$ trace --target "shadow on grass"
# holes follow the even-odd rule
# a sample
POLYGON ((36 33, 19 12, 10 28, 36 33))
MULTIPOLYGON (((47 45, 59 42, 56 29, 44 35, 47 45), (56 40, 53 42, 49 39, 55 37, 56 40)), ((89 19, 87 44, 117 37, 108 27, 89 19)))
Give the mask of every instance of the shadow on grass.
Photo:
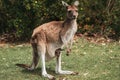
MULTIPOLYGON (((37 75, 42 77, 41 72, 42 72, 40 67, 33 70, 29 70, 18 65, 17 66, 22 68, 21 72, 24 74, 37 75)), ((67 76, 65 75, 60 75, 55 73, 55 70, 54 70, 50 68, 46 68, 48 74, 50 74, 54 76, 56 76, 54 77, 60 80, 62 80, 67 76)))
MULTIPOLYGON (((17 64, 15 65, 21 68, 22 68, 24 69, 20 72, 27 74, 40 75, 41 75, 41 68, 37 68, 33 70, 29 70, 26 68, 30 67, 25 64, 17 64)), ((55 75, 55 71, 49 68, 46 68, 47 72, 50 74, 55 75)))
MULTIPOLYGON (((41 71, 42 73, 41 68, 36 68, 38 69, 30 70, 32 71, 25 69, 24 69, 20 72, 27 74, 39 75, 42 76, 41 73, 41 71)), ((48 69, 47 67, 47 72, 52 75, 55 75, 55 71, 51 69, 48 69)))

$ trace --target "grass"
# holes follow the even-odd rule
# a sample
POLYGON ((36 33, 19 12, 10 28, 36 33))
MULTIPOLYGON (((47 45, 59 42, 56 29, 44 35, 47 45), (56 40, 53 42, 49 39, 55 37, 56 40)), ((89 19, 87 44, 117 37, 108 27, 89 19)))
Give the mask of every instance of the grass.
MULTIPOLYGON (((62 59, 62 68, 64 69, 71 70, 79 72, 79 75, 58 75, 54 73, 55 63, 55 59, 54 59, 51 61, 46 63, 48 73, 52 74, 53 75, 58 79, 56 80, 62 80, 66 78, 66 80, 120 80, 120 44, 116 42, 112 43, 100 44, 95 44, 88 42, 87 41, 83 39, 79 39, 78 42, 79 43, 74 43, 72 51, 72 52, 69 57, 65 55, 65 52, 63 52, 62 59)), ((28 71, 19 67, 18 67, 14 64, 21 63, 30 64, 32 59, 32 53, 31 55, 32 50, 30 46, 28 45, 24 46, 20 46, 16 45, 15 46, 7 45, 4 47, 0 48, 0 80, 48 80, 45 78, 41 77, 41 67, 40 69, 41 63, 36 70, 32 71, 28 71)))

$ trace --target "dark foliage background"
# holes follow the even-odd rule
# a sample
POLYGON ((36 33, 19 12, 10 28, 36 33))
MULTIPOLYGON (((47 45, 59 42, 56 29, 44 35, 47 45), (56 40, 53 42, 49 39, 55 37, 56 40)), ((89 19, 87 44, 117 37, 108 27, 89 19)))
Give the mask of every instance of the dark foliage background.
MULTIPOLYGON (((65 16, 65 10, 61 3, 62 0, 0 0, 0 34, 6 34, 4 33, 12 34, 16 37, 23 40, 28 39, 29 39, 32 33, 33 29, 41 24, 54 20, 64 20, 65 16)), ((120 35, 120 0, 79 0, 80 4, 78 8, 79 8, 79 13, 78 22, 79 28, 78 32, 83 33, 83 34, 86 33, 91 35, 96 34, 103 35, 101 36, 108 37, 113 37, 111 38, 119 39, 120 35)), ((63 0, 65 1, 69 3, 69 4, 74 2, 76 0, 63 0)))

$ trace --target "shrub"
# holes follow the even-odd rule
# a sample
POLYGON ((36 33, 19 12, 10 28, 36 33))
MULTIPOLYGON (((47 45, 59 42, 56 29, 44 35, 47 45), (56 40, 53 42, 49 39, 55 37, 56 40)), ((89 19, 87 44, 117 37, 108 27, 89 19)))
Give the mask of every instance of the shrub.
MULTIPOLYGON (((30 38, 31 34, 33 29, 41 24, 54 20, 63 20, 65 16, 65 11, 61 3, 62 0, 0 0, 0 33, 7 33, 14 32, 16 35, 16 37, 23 38, 23 39, 28 38, 30 38)), ((115 35, 118 38, 120 35, 120 13, 120 1, 118 0, 78 0, 80 1, 79 10, 78 25, 80 26, 78 32, 85 33, 85 32, 93 34, 94 33, 96 33, 107 36, 111 36, 115 35)), ((66 2, 70 3, 74 2, 74 0, 66 0, 66 2)))

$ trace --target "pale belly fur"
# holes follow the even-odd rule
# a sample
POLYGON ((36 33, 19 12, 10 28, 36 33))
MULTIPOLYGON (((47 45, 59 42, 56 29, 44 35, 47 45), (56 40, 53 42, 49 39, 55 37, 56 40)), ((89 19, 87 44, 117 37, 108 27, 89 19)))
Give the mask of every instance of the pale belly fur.
POLYGON ((69 41, 70 43, 71 38, 72 40, 76 31, 76 29, 70 29, 66 32, 65 36, 62 37, 62 35, 61 38, 62 38, 63 44, 59 43, 55 42, 57 43, 49 43, 47 46, 46 60, 47 61, 48 61, 54 58, 55 57, 55 53, 56 49, 61 48, 62 48, 68 44, 69 41))

